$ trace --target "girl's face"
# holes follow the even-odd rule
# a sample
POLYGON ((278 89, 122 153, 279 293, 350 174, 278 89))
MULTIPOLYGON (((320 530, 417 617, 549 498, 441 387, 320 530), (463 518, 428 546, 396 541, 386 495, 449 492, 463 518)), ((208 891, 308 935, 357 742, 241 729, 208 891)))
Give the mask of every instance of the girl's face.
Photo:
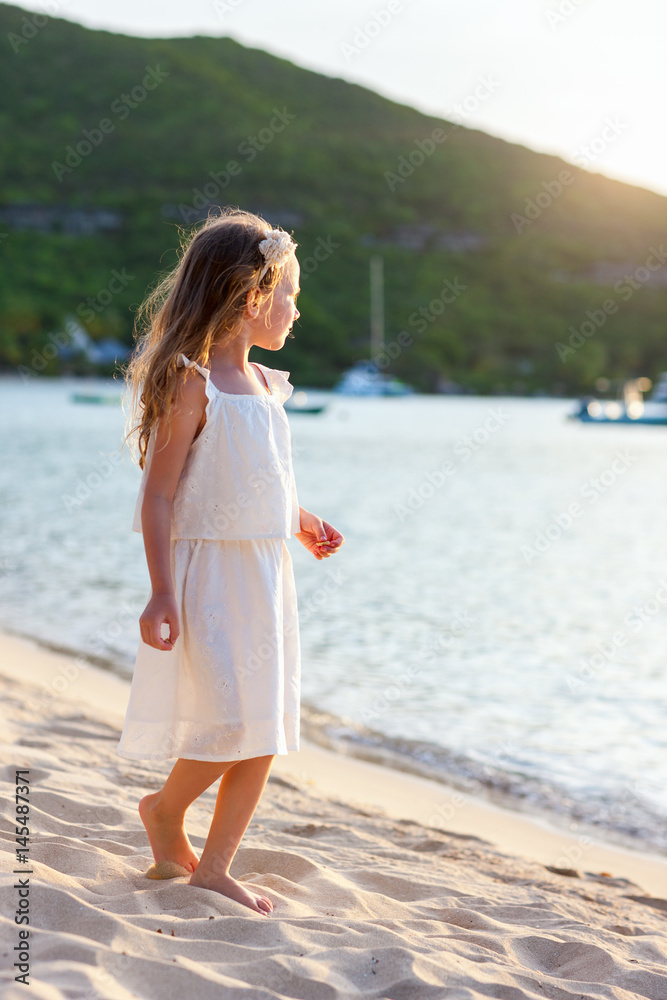
POLYGON ((295 301, 300 290, 299 285, 300 268, 296 258, 293 254, 284 267, 282 277, 274 292, 271 307, 266 302, 259 312, 254 325, 254 344, 265 349, 278 350, 284 346, 285 340, 293 324, 300 315, 295 301))

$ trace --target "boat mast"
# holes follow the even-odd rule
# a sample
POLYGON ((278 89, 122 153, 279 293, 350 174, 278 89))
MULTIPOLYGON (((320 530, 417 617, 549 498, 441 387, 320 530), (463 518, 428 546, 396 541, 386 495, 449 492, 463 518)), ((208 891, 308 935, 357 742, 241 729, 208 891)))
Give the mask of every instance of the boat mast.
POLYGON ((381 256, 374 255, 370 259, 370 295, 371 317, 371 335, 370 340, 371 358, 376 360, 384 351, 384 299, 383 276, 383 260, 381 256))

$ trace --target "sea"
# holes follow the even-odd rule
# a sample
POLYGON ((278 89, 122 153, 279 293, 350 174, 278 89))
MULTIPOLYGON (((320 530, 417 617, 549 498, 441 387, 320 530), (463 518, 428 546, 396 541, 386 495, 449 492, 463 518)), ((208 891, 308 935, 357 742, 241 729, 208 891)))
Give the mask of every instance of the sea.
MULTIPOLYGON (((567 830, 667 855, 667 427, 582 424, 569 418, 574 399, 426 395, 354 397, 296 386, 294 398, 325 405, 323 412, 289 414, 299 503, 333 525, 346 538, 341 550, 318 561, 294 538, 288 540, 297 585, 302 656, 302 736, 348 754, 442 781, 507 807, 545 818, 567 830)), ((141 473, 123 440, 126 417, 123 405, 74 402, 73 393, 120 396, 126 387, 119 380, 5 376, 0 379, 1 451, 0 627, 130 678, 139 637, 138 619, 151 591, 141 535, 130 530, 141 473)))

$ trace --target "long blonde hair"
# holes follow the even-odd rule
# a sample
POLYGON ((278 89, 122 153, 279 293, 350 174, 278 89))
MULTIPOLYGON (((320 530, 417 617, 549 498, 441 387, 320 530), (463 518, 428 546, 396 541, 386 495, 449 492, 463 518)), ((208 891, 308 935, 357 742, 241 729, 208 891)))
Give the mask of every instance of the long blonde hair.
POLYGON ((266 262, 258 246, 273 227, 258 215, 236 208, 226 207, 217 215, 210 215, 202 225, 185 237, 178 252, 179 259, 173 269, 161 278, 138 309, 135 325, 135 348, 123 371, 131 396, 124 441, 130 440, 140 468, 145 468, 149 440, 159 420, 165 419, 168 424, 177 384, 177 359, 181 352, 202 366, 207 367, 213 346, 230 344, 240 331, 248 292, 255 287, 259 290, 260 303, 272 296, 283 275, 280 266, 270 266, 260 281, 259 276, 266 262))

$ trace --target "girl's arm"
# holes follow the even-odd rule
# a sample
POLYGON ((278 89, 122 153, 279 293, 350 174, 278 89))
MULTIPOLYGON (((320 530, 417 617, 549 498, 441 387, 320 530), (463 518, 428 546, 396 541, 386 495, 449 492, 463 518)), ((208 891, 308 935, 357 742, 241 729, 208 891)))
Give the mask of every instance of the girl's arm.
POLYGON ((171 650, 180 632, 179 617, 171 571, 171 555, 170 548, 172 509, 175 492, 191 444, 204 414, 207 400, 204 381, 198 374, 184 373, 179 379, 176 395, 170 415, 171 436, 167 444, 168 428, 163 420, 157 425, 154 449, 146 479, 144 497, 141 509, 141 520, 146 556, 151 584, 151 597, 140 619, 141 637, 146 644, 161 650, 171 650), (164 621, 169 624, 169 639, 162 639, 160 626, 164 621))

